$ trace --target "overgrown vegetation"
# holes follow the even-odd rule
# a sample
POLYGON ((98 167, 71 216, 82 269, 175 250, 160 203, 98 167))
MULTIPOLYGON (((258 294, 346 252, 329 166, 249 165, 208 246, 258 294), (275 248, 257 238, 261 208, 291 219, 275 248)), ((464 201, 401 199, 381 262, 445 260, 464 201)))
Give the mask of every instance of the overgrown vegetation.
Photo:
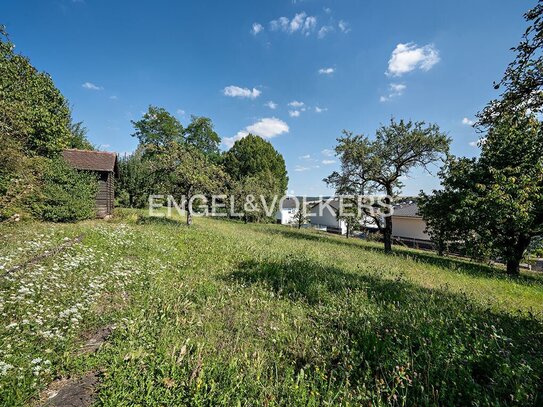
POLYGON ((513 279, 491 268, 408 249, 399 249, 392 255, 384 255, 381 246, 282 226, 249 224, 200 218, 189 229, 179 220, 145 217, 142 212, 117 211, 117 222, 86 222, 75 225, 34 224, 26 229, 1 224, 0 265, 4 270, 73 236, 84 235, 84 240, 63 253, 2 279, 2 323, 0 327, 0 399, 3 405, 20 405, 37 396, 55 377, 99 372, 97 402, 101 405, 305 405, 536 405, 542 403, 543 346, 542 279, 532 274, 513 279), (80 352, 88 333, 112 324, 117 325, 108 341, 94 354, 80 352))

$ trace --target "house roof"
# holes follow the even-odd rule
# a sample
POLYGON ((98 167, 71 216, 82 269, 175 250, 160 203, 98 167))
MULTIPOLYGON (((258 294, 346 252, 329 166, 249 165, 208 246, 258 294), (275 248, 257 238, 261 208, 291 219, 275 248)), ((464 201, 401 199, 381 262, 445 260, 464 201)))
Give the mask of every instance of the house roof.
POLYGON ((421 216, 418 212, 418 205, 416 204, 409 204, 407 205, 402 205, 395 207, 392 216, 403 217, 408 217, 421 218, 421 216))
POLYGON ((311 210, 320 205, 325 205, 323 204, 328 203, 328 207, 329 205, 333 210, 337 212, 339 209, 339 199, 337 198, 333 198, 328 201, 328 199, 324 199, 316 203, 310 207, 310 211, 311 210))
MULTIPOLYGON (((281 207, 281 209, 294 209, 297 207, 297 198, 295 197, 288 197, 284 199, 283 199, 281 207)), ((300 206, 301 204, 301 199, 299 202, 300 206)))
POLYGON ((82 170, 101 171, 105 171, 110 172, 115 171, 117 162, 117 153, 72 149, 67 149, 62 152, 63 157, 66 161, 69 164, 76 169, 82 170))

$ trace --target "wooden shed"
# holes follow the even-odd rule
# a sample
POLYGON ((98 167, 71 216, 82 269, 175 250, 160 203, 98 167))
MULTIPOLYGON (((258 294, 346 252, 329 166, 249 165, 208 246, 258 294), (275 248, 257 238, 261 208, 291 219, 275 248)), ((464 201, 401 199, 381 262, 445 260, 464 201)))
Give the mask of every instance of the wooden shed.
POLYGON ((97 217, 103 218, 113 213, 114 203, 114 180, 115 176, 118 172, 117 157, 116 153, 96 151, 72 149, 63 150, 63 157, 74 169, 88 171, 96 173, 98 177, 98 189, 96 199, 97 217))

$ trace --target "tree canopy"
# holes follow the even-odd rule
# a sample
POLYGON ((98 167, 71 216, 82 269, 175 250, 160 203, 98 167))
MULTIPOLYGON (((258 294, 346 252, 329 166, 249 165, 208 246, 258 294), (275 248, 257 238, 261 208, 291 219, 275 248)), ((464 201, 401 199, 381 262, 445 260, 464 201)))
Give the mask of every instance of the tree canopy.
POLYGON ((257 176, 260 174, 270 173, 276 181, 277 188, 276 192, 281 194, 285 192, 288 186, 288 179, 286 167, 283 156, 267 141, 256 135, 249 134, 249 135, 235 142, 234 146, 224 154, 224 167, 228 174, 235 180, 239 181, 250 176, 257 176))
MULTIPOLYGON (((335 150, 341 161, 341 172, 334 172, 324 181, 333 186, 341 194, 347 193, 357 195, 362 195, 378 193, 386 194, 385 203, 390 204, 392 198, 401 191, 402 185, 401 178, 407 175, 415 167, 425 167, 439 159, 448 152, 450 140, 439 128, 436 124, 425 124, 424 122, 400 121, 391 120, 389 124, 378 129, 374 141, 363 135, 355 135, 347 130, 343 132, 344 136, 337 139, 338 143, 335 150)), ((386 252, 391 251, 392 220, 390 216, 385 216, 385 224, 382 229, 386 252)))

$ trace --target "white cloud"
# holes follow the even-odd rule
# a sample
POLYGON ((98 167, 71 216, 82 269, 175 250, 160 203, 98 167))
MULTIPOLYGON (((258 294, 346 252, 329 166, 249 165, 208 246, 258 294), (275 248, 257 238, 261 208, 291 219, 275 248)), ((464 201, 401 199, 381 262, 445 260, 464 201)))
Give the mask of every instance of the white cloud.
POLYGON ((82 84, 82 87, 89 90, 103 90, 104 88, 100 86, 94 84, 90 82, 86 82, 82 84))
POLYGON ((264 118, 250 126, 246 128, 249 132, 253 134, 258 135, 264 138, 272 138, 281 134, 289 132, 289 126, 283 121, 274 117, 270 118, 264 118))
POLYGON ((253 22, 251 33, 254 35, 256 35, 261 32, 264 28, 260 23, 255 22, 254 24, 253 22))
POLYGON ((390 83, 389 86, 389 91, 388 95, 380 97, 380 102, 384 102, 388 101, 393 98, 401 96, 404 92, 407 87, 405 84, 397 83, 390 83))
POLYGON ((291 110, 288 112, 290 117, 299 117, 300 115, 300 111, 296 110, 291 110))
POLYGON ((312 168, 308 167, 299 165, 296 165, 295 170, 297 172, 302 172, 310 170, 312 168))
POLYGON ((472 126, 474 123, 474 121, 466 117, 465 116, 462 120, 462 124, 472 126))
POLYGON ((322 155, 328 157, 333 157, 335 154, 334 150, 329 149, 325 149, 321 151, 321 153, 322 155))
POLYGON ((337 162, 334 160, 324 159, 323 161, 322 159, 322 164, 327 165, 335 164, 337 162))
POLYGON ((118 97, 116 95, 112 95, 108 98, 111 100, 118 100, 118 97))
POLYGON ((335 72, 335 69, 331 67, 327 68, 323 68, 319 69, 318 73, 321 74, 329 75, 335 72))
POLYGON ((321 39, 325 37, 328 33, 334 30, 335 29, 331 26, 322 26, 319 30, 317 35, 319 39, 321 39))
POLYGON ((473 147, 477 147, 478 145, 478 141, 471 141, 473 142, 469 142, 469 145, 473 147))
POLYGON ((289 133, 289 126, 283 121, 274 117, 270 118, 264 118, 253 124, 248 126, 244 130, 240 130, 234 137, 228 137, 223 139, 223 144, 229 148, 233 146, 236 141, 246 137, 250 133, 266 139, 269 139, 285 133, 289 133))
POLYGON ((298 157, 303 160, 309 160, 311 159, 311 155, 309 154, 308 154, 298 157))
POLYGON ((255 88, 251 89, 234 86, 232 85, 224 88, 223 92, 225 96, 234 97, 246 98, 255 99, 261 95, 261 91, 255 88))
POLYGON ((178 109, 177 108, 176 113, 181 116, 185 115, 186 112, 182 109, 178 109))
POLYGON ((287 104, 292 107, 297 108, 304 106, 304 103, 299 101, 294 100, 296 101, 291 101, 291 102, 287 104))
POLYGON ((338 28, 339 28, 341 32, 346 33, 350 32, 351 31, 350 27, 348 23, 342 20, 340 20, 338 24, 338 28))
POLYGON ((317 20, 316 17, 310 16, 305 19, 304 25, 302 29, 302 31, 305 35, 309 35, 312 31, 313 32, 317 24, 317 20))
POLYGON ((317 18, 314 16, 307 16, 307 13, 303 12, 295 14, 291 21, 289 18, 283 16, 275 20, 270 21, 270 29, 273 31, 282 31, 291 34, 296 32, 300 32, 306 35, 308 35, 314 31, 317 25, 317 18))
POLYGON ((328 7, 324 7, 323 10, 326 14, 330 14, 332 12, 331 8, 328 7))
POLYGON ((328 108, 321 108, 317 106, 315 106, 315 111, 316 113, 320 113, 324 112, 328 110, 328 108))
POLYGON ((479 147, 479 145, 484 145, 486 142, 486 137, 483 137, 476 141, 469 142, 469 145, 473 147, 479 147))
POLYGON ((428 71, 436 64, 440 61, 439 53, 437 49, 431 44, 420 47, 416 44, 412 43, 399 43, 393 51, 390 59, 388 62, 388 68, 386 72, 387 76, 399 76, 412 71, 418 68, 424 71, 428 71))
POLYGON ((272 101, 268 101, 265 105, 266 106, 273 110, 275 110, 276 109, 278 105, 272 101))

